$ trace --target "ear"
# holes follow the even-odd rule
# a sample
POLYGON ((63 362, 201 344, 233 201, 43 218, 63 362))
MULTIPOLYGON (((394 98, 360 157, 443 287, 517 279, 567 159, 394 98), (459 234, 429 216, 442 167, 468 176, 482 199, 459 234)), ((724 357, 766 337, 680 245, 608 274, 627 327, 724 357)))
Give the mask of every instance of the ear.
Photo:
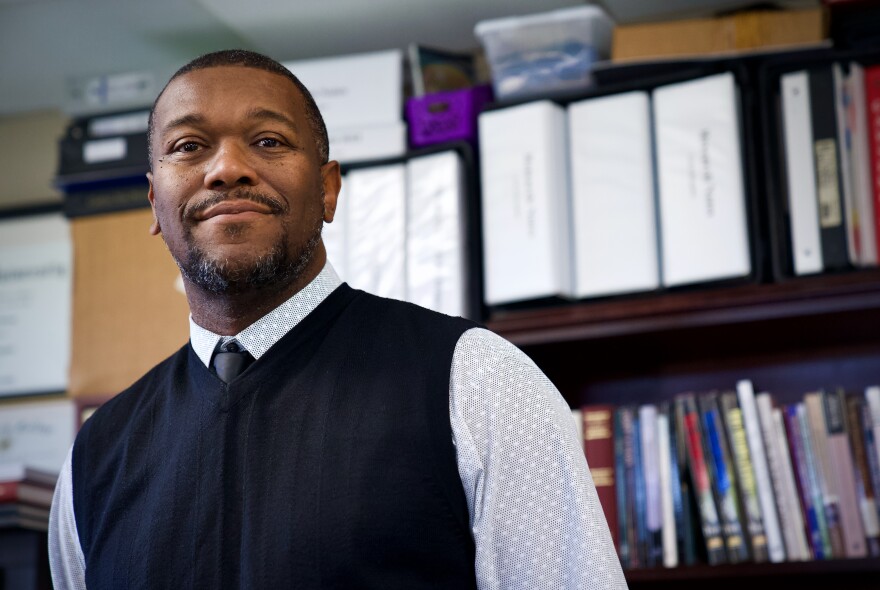
POLYGON ((153 215, 153 222, 148 230, 151 235, 160 235, 161 230, 156 211, 155 198, 153 187, 153 180, 152 173, 148 172, 146 176, 149 183, 148 196, 153 215))
POLYGON ((341 176, 339 163, 334 160, 323 165, 321 169, 324 198, 323 206, 324 210, 323 218, 326 223, 331 223, 334 218, 337 205, 337 201, 341 186, 341 176))

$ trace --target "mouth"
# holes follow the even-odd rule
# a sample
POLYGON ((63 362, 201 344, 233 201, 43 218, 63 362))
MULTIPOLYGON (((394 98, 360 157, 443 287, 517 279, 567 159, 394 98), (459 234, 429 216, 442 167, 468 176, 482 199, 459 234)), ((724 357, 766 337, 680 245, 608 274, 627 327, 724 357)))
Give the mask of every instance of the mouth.
POLYGON ((268 206, 248 200, 235 199, 237 200, 231 200, 223 201, 207 208, 194 216, 196 221, 203 221, 222 216, 249 217, 255 214, 264 215, 269 215, 275 212, 268 206))

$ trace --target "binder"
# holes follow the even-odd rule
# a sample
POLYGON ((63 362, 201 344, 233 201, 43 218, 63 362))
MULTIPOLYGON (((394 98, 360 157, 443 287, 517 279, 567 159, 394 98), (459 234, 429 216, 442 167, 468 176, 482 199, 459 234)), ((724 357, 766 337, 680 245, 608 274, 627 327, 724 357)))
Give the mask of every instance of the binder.
POLYGON ((347 194, 349 201, 347 222, 348 232, 347 281, 352 287, 362 289, 379 296, 404 300, 406 296, 405 265, 406 205, 406 169, 403 163, 352 170, 347 174, 348 185, 347 194))
POLYGON ((524 300, 562 295, 571 297, 570 201, 568 195, 566 116, 564 108, 548 101, 539 101, 509 108, 481 113, 479 121, 482 190, 482 222, 484 245, 484 267, 485 299, 490 306, 524 300))
POLYGON ((407 297, 408 301, 439 312, 454 316, 466 315, 466 307, 464 202, 464 179, 461 159, 453 150, 430 155, 412 158, 407 162, 408 212, 407 220, 406 259, 407 297))
POLYGON ((664 287, 749 276, 752 270, 746 212, 743 163, 740 141, 740 119, 738 105, 738 91, 732 73, 725 73, 661 87, 654 91, 654 118, 659 196, 662 273, 664 287))
POLYGON ((654 177, 649 97, 647 92, 637 91, 573 103, 568 108, 573 229, 574 292, 579 298, 657 289, 660 283, 657 241, 654 177))

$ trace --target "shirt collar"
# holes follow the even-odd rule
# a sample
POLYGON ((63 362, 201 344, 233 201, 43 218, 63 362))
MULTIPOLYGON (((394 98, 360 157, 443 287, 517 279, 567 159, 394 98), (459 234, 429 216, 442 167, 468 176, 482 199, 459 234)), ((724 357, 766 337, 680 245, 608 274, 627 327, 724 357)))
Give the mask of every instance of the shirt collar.
POLYGON ((281 338, 317 307, 328 295, 341 285, 342 281, 328 260, 319 274, 305 287, 283 303, 233 337, 223 337, 197 325, 190 314, 190 342, 197 356, 206 366, 210 366, 211 357, 219 342, 234 339, 257 360, 281 338))

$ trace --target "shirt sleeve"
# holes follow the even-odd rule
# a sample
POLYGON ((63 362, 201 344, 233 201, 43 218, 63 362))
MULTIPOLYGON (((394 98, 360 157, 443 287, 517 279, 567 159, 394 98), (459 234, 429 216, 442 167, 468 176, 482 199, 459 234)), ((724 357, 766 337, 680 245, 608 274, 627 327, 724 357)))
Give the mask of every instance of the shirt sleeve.
POLYGON ((78 535, 73 504, 72 459, 72 447, 60 472, 56 486, 50 512, 48 535, 48 549, 51 574, 55 590, 86 590, 85 577, 85 562, 78 535))
POLYGON ((475 569, 479 590, 560 589, 619 590, 627 586, 569 409, 558 390, 523 352, 490 331, 476 328, 463 333, 454 352, 450 383, 450 414, 459 472, 467 499, 476 551, 475 569))

